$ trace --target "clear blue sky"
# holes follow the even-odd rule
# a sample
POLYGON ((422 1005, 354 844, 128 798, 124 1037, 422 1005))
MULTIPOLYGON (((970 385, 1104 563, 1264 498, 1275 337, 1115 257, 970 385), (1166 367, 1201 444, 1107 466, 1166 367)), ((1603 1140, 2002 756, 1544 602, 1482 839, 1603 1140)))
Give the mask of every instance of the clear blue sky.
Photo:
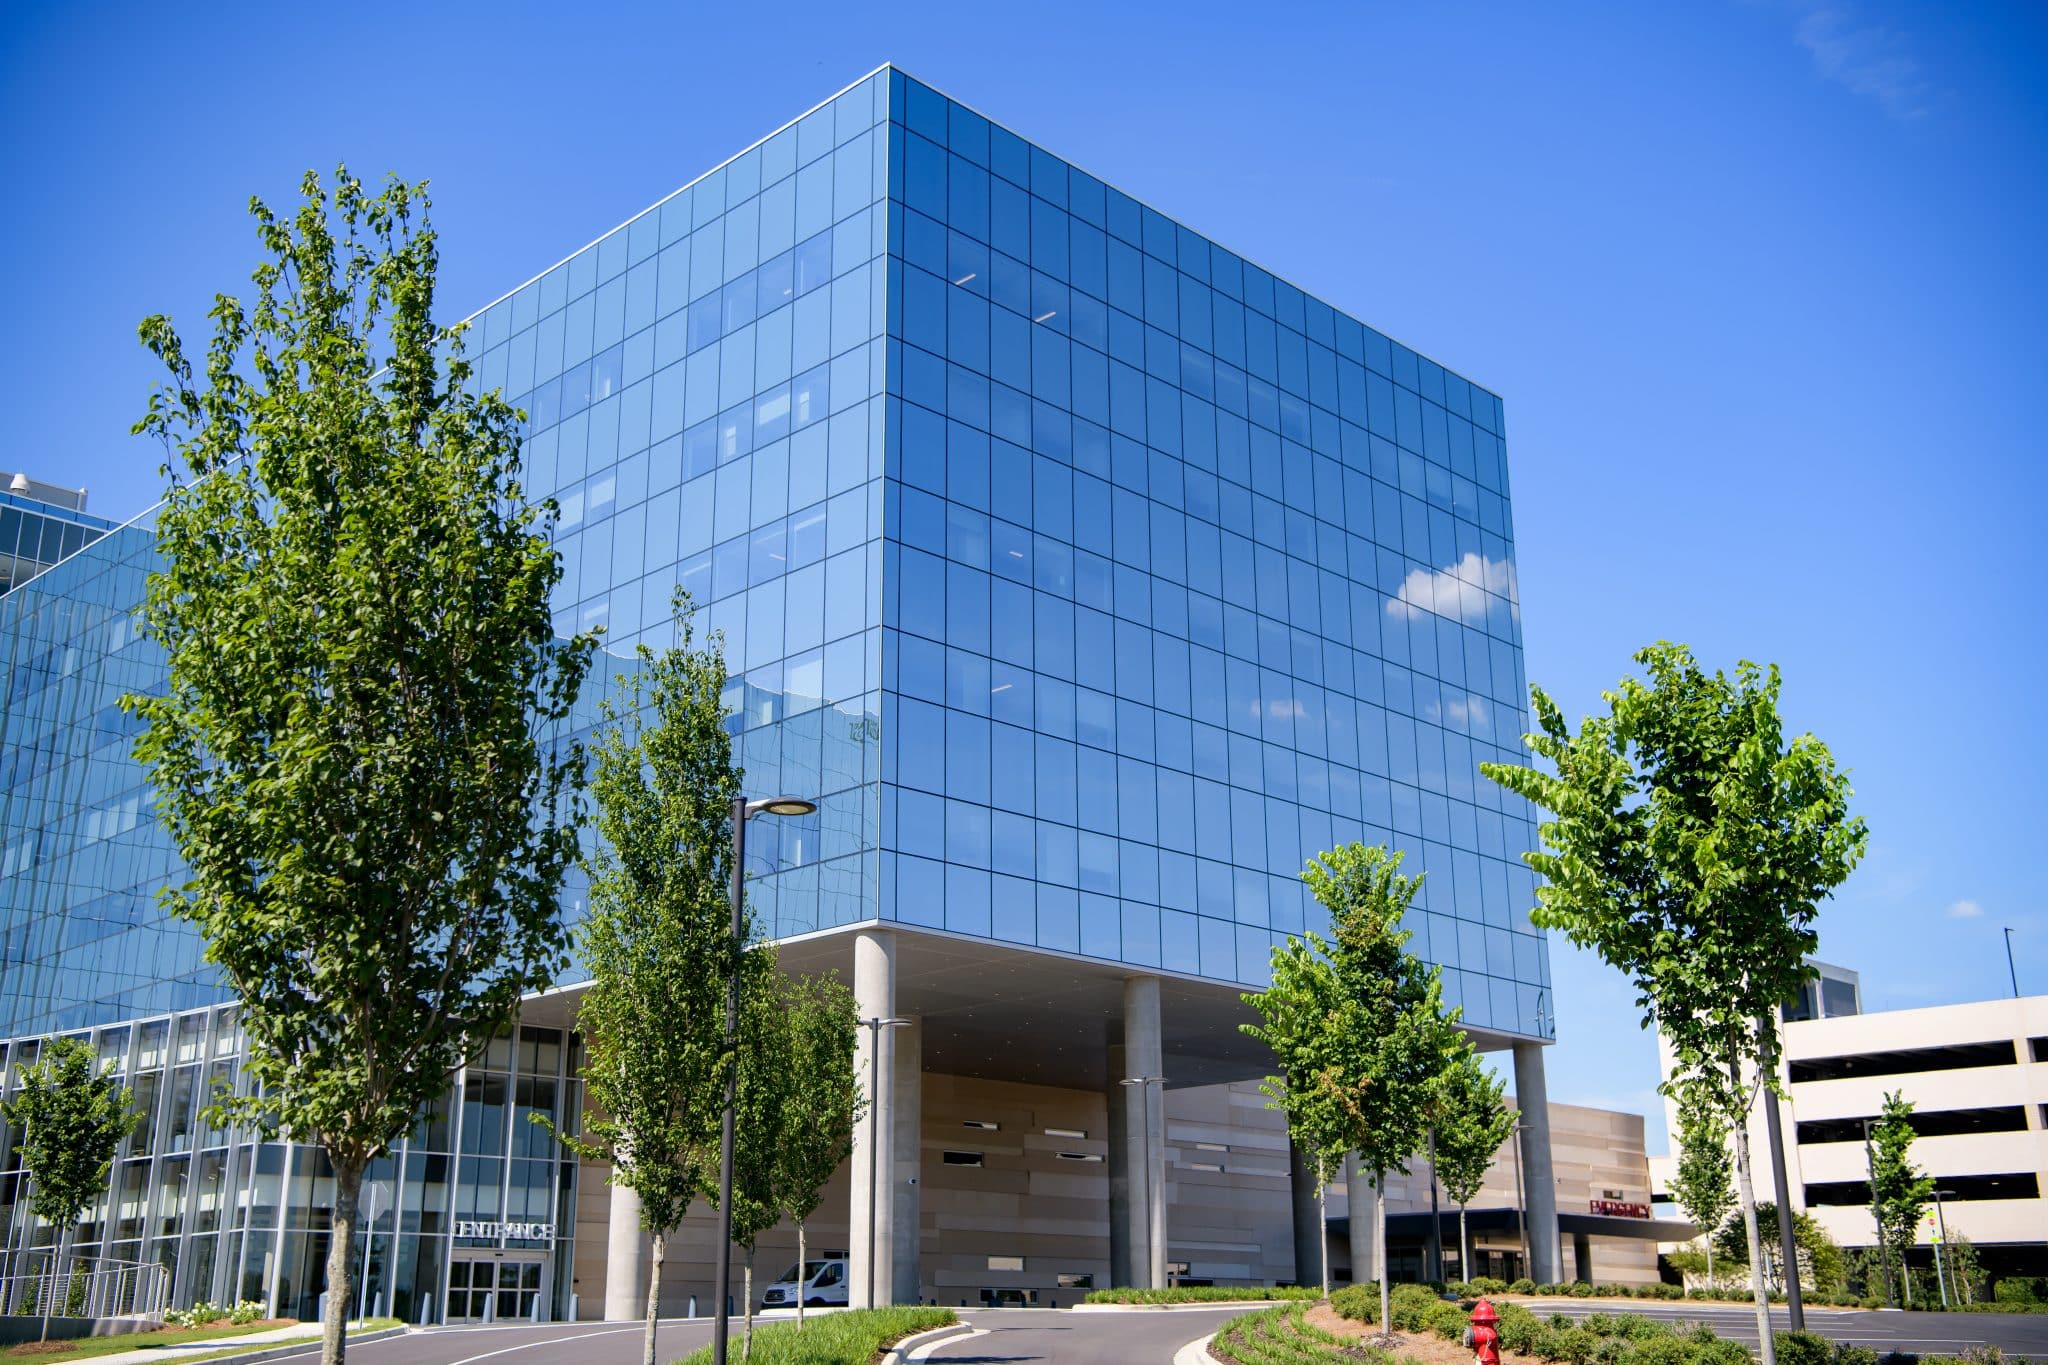
MULTIPOLYGON (((14 412, 1 464, 92 487, 94 510, 125 517, 155 499, 158 452, 126 434, 154 378, 133 326, 157 309, 198 333, 212 290, 243 288, 256 251, 243 206, 252 192, 283 202, 307 166, 432 179, 451 317, 486 302, 887 59, 1505 395, 1529 671, 1577 715, 1655 638, 1685 639, 1716 664, 1747 656, 1782 664, 1791 723, 1818 732, 1853 771, 1872 855, 1823 917, 1823 955, 1862 970, 1871 1006, 1909 1006, 2006 992, 2001 926, 2013 926, 2023 989, 2048 992, 2048 914, 2043 913, 2044 650, 2041 397, 2048 372, 2048 9, 1861 2, 1549 6, 933 5, 871 18, 850 7, 431 5, 400 28, 317 6, 15 5, 0 22, 4 299, 0 354, 14 412)), ((1554 944, 1559 1044, 1550 1056, 1553 1098, 1656 1110, 1654 1050, 1614 974, 1554 944)))

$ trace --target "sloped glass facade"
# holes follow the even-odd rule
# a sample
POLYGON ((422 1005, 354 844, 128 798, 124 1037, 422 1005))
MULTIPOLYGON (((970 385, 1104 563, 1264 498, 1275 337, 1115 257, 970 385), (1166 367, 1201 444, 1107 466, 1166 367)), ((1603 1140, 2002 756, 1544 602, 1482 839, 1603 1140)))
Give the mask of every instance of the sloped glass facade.
MULTIPOLYGON (((1317 921, 1297 874, 1305 858, 1346 839, 1393 842, 1429 877, 1411 927, 1474 1026, 1546 1036, 1544 941, 1527 927, 1529 812, 1476 775, 1480 760, 1518 760, 1524 688, 1501 404, 1496 397, 899 72, 885 68, 478 313, 467 340, 478 378, 529 412, 526 487, 560 503, 561 630, 603 625, 616 658, 669 642, 669 594, 681 584, 724 640, 747 790, 817 795, 816 816, 759 823, 748 842, 756 912, 781 937, 873 919, 1229 982, 1259 984, 1272 943, 1317 921)), ((132 633, 151 541, 139 525, 114 533, 1 599, 0 746, 0 1038, 179 1009, 220 999, 194 936, 153 902, 177 864, 152 820, 119 693, 160 685, 161 663, 132 633)))

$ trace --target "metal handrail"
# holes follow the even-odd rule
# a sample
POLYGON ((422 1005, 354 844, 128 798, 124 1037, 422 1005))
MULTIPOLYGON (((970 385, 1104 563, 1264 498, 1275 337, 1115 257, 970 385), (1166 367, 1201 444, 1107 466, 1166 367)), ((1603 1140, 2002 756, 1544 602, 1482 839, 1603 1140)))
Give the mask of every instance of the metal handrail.
POLYGON ((47 1252, 40 1253, 41 1267, 34 1267, 38 1252, 21 1252, 11 1273, 0 1277, 0 1316, 38 1316, 47 1311, 52 1318, 135 1318, 161 1322, 168 1306, 169 1269, 158 1262, 135 1262, 47 1252))

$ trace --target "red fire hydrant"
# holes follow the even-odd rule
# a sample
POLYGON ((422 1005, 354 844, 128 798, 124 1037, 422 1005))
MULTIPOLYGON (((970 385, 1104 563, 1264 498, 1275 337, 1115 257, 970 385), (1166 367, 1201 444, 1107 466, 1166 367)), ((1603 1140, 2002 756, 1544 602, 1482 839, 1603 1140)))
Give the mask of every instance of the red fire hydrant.
POLYGON ((1464 1334, 1464 1344, 1475 1350, 1478 1365, 1500 1365, 1499 1340, 1496 1311, 1486 1299, 1479 1299, 1472 1311, 1469 1326, 1464 1334))

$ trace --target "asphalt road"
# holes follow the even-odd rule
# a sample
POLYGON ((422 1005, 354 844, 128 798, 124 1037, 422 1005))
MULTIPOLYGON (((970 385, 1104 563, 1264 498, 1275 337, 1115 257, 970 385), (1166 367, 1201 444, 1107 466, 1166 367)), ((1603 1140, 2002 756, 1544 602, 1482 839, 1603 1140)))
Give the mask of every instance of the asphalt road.
MULTIPOLYGON (((1212 1310, 1157 1312, 1083 1312, 1037 1309, 967 1309, 960 1315, 976 1334, 951 1338, 916 1352, 919 1361, 934 1365, 1170 1365, 1174 1352, 1247 1309, 1225 1304, 1212 1310)), ((349 1348, 349 1356, 365 1365, 638 1365, 642 1330, 638 1323, 609 1322, 428 1329, 349 1348)), ((1837 1340, 1876 1348, 1953 1355, 1975 1345, 1996 1344, 2011 1358, 2048 1361, 2048 1315, 1933 1313, 1809 1309, 1807 1327, 1837 1340)), ((1755 1342, 1755 1313, 1746 1307, 1605 1300, 1543 1300, 1528 1305, 1541 1313, 1633 1312, 1703 1323, 1729 1339, 1755 1342)), ((710 1340, 709 1320, 663 1320, 659 1332, 658 1359, 666 1365, 710 1340)), ((281 1358, 297 1363, 317 1359, 316 1349, 281 1358)), ((1774 1330, 1786 1330, 1784 1309, 1773 1311, 1774 1330)))
MULTIPOLYGON (((1072 1313, 1061 1310, 1007 1309, 964 1310, 960 1315, 978 1334, 948 1339, 918 1356, 937 1365, 1020 1365, 1037 1360, 1065 1365, 1168 1365, 1179 1346, 1203 1336, 1245 1308, 1225 1305, 1213 1311, 1072 1313)), ((638 1365, 643 1330, 638 1323, 608 1322, 426 1329, 349 1348, 349 1358, 364 1365, 522 1365, 638 1365)), ((665 1365, 710 1341, 710 1323, 706 1319, 663 1320, 659 1329, 657 1358, 665 1365)), ((318 1358, 317 1348, 278 1359, 300 1363, 318 1358)))
MULTIPOLYGON (((1889 1310, 1874 1311, 1807 1308, 1806 1328, 1836 1340, 1886 1350, 1898 1350, 1924 1354, 1957 1354, 1975 1345, 1996 1344, 2010 1357, 2048 1361, 2048 1314, 1927 1313, 1889 1310)), ((1631 1312, 1703 1323, 1724 1337, 1754 1344, 1757 1334, 1753 1307, 1610 1300, 1552 1300, 1528 1301, 1527 1306, 1543 1315, 1559 1311, 1578 1318, 1593 1312, 1631 1312)), ((1788 1330, 1786 1309, 1777 1306, 1772 1312, 1773 1332, 1788 1330)))

